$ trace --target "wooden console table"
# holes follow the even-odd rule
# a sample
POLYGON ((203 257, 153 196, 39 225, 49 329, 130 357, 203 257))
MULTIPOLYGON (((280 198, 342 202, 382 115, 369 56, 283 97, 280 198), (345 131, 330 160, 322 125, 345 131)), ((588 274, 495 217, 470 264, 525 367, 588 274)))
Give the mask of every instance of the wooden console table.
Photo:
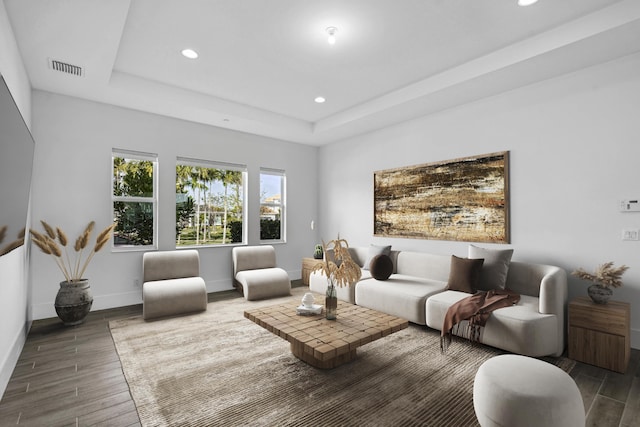
POLYGON ((322 259, 315 259, 310 257, 306 257, 302 259, 302 282, 304 286, 309 286, 310 275, 314 267, 320 262, 322 262, 322 259))
POLYGON ((575 360, 607 369, 622 373, 626 372, 630 354, 630 303, 611 301, 606 304, 594 304, 589 297, 579 297, 569 303, 568 312, 568 357, 575 360))

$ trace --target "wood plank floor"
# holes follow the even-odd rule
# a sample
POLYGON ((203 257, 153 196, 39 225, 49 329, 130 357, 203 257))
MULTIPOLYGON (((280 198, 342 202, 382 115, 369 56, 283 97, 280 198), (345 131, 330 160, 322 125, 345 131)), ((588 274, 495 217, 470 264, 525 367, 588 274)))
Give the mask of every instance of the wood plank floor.
MULTIPOLYGON (((139 315, 143 312, 141 305, 91 312, 83 326, 64 327, 57 318, 37 321, 33 324, 26 343, 0 404, 0 426, 139 426, 140 422, 108 328, 109 320, 139 315)), ((627 373, 621 374, 584 364, 578 363, 571 373, 581 391, 587 415, 587 425, 600 427, 619 426, 637 426, 640 418, 640 351, 632 349, 632 356, 627 373)), ((214 301, 240 297, 236 291, 229 291, 209 295, 209 300, 214 301)))

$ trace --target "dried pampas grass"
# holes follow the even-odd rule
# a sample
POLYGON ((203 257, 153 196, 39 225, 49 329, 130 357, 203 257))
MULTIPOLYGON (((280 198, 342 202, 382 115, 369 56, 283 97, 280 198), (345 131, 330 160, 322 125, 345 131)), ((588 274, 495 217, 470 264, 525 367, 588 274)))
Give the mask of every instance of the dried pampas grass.
MULTIPOLYGON (((24 244, 25 229, 23 227, 18 234, 16 239, 12 241, 0 248, 0 257, 8 253, 24 244)), ((8 227, 8 225, 0 226, 0 243, 3 242, 7 234, 8 227)))
POLYGON ((361 276, 361 269, 352 259, 348 250, 349 246, 347 240, 338 238, 325 244, 323 240, 323 248, 325 256, 325 261, 319 263, 314 267, 313 271, 321 271, 326 276, 330 286, 349 286, 359 280, 361 276), (327 251, 333 251, 335 262, 327 258, 327 251))
POLYGON ((594 273, 589 273, 580 268, 572 272, 573 275, 581 279, 591 281, 602 286, 617 288, 622 286, 621 276, 627 271, 629 267, 625 265, 615 268, 613 267, 614 263, 612 262, 608 262, 598 266, 594 273))
POLYGON ((95 254, 102 249, 109 240, 116 224, 112 224, 101 231, 98 235, 94 246, 82 262, 84 249, 88 246, 92 232, 95 226, 95 222, 91 221, 80 236, 75 241, 74 249, 76 258, 72 261, 67 248, 69 241, 68 237, 60 227, 54 228, 44 221, 40 221, 45 232, 41 233, 32 229, 30 231, 33 243, 44 253, 52 256, 65 277, 67 282, 77 282, 82 280, 85 271, 95 254))

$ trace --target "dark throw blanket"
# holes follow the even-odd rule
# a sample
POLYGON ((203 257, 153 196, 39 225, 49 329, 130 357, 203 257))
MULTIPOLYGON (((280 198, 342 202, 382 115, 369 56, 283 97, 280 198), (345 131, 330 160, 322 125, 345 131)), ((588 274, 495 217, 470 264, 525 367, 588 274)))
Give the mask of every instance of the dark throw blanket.
POLYGON ((517 304, 520 299, 520 295, 508 289, 500 290, 480 291, 475 294, 461 300, 452 305, 446 313, 441 332, 441 352, 445 354, 451 342, 452 331, 455 326, 459 327, 460 322, 468 319, 468 327, 466 332, 461 335, 473 342, 479 342, 481 329, 480 328, 485 326, 486 322, 493 310, 517 304))

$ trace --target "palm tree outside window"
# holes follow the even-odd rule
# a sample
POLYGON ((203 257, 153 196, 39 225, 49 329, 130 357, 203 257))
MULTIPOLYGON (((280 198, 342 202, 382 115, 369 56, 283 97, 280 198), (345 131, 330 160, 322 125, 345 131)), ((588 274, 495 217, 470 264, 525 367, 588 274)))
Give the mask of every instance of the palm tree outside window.
POLYGON ((112 205, 113 221, 117 223, 113 233, 113 248, 117 250, 124 250, 157 249, 157 169, 158 163, 157 154, 145 153, 115 149, 112 152, 112 205))
POLYGON ((244 198, 247 172, 244 165, 231 164, 211 161, 182 158, 178 158, 176 165, 176 247, 186 247, 237 244, 246 243, 245 220, 245 202, 244 198))

